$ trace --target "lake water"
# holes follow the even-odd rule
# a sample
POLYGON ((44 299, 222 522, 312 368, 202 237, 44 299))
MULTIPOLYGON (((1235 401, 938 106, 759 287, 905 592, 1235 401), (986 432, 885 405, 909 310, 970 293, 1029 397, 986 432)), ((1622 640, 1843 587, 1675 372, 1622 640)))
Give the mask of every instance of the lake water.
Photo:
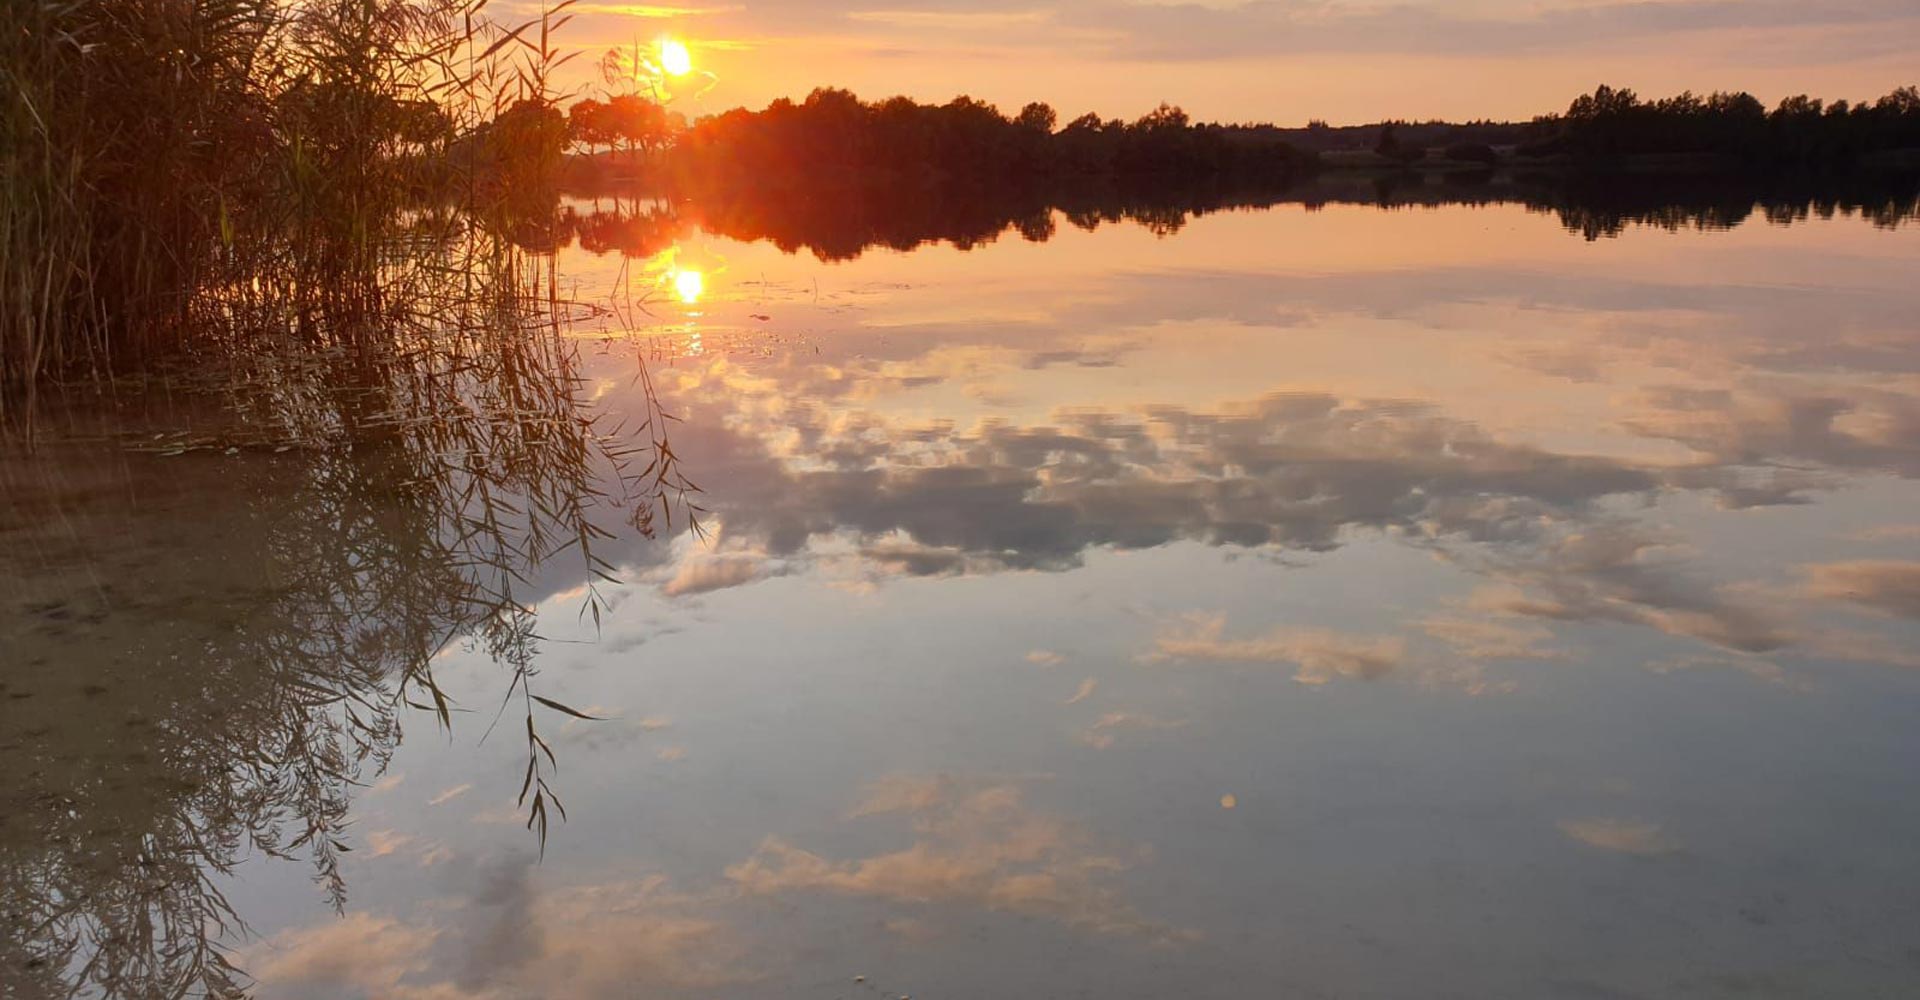
POLYGON ((614 531, 594 551, 615 569, 588 594, 579 558, 547 558, 516 590, 535 609, 528 690, 599 721, 511 697, 499 643, 459 634, 414 541, 453 529, 413 523, 401 474, 354 467, 370 487, 339 503, 337 455, 53 442, 0 477, 0 827, 1 995, 143 995, 220 942, 262 998, 457 998, 1900 997, 1920 986, 1920 230, 1840 217, 1587 238, 1515 203, 1402 209, 1335 204, 1206 215, 1165 234, 1128 222, 960 247, 876 248, 837 263, 688 229, 639 258, 562 248, 558 282, 582 298, 651 299, 574 324, 591 408, 640 425, 650 379, 681 469, 699 488, 703 533, 614 531), (455 711, 396 705, 383 655, 421 647, 455 711), (539 770, 559 801, 545 843, 526 828, 527 709, 553 752, 539 770), (319 815, 345 901, 337 916, 300 836, 319 815), (324 692, 277 670, 303 657, 343 675, 324 692))

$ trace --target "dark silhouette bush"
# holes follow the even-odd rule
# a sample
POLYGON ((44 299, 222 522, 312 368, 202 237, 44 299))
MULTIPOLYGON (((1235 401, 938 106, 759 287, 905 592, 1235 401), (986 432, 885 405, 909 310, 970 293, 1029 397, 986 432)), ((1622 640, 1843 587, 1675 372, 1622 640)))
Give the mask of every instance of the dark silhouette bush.
POLYGON ((1481 143, 1462 142, 1453 144, 1446 148, 1446 158, 1460 162, 1493 165, 1499 161, 1499 156, 1491 146, 1481 143))

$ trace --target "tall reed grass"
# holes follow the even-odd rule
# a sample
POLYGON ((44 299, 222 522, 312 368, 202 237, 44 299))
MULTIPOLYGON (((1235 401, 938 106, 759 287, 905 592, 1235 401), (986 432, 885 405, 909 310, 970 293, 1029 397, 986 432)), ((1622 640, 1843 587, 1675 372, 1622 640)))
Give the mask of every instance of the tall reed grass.
POLYGON ((495 20, 483 0, 10 0, 0 12, 0 424, 31 428, 36 388, 51 378, 105 380, 186 347, 241 342, 260 333, 258 305, 270 297, 305 337, 329 340, 367 327, 313 323, 319 305, 335 315, 381 305, 380 266, 426 205, 456 202, 475 209, 525 188, 558 161, 565 135, 536 127, 556 116, 548 76, 562 60, 550 37, 566 21, 563 3, 520 25, 495 20))

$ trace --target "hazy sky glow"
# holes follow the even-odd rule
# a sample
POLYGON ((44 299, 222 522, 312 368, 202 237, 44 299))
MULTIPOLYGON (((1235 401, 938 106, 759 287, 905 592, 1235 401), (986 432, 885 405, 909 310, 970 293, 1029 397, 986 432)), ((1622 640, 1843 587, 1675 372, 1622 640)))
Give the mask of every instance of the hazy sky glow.
MULTIPOLYGON (((1605 81, 1650 93, 1750 89, 1770 103, 1791 92, 1860 99, 1920 80, 1920 0, 1397 0, 987 0, 872 0, 867 4, 804 0, 688 0, 657 4, 581 0, 568 33, 573 43, 596 53, 611 44, 668 33, 688 39, 696 62, 721 78, 690 112, 761 105, 778 96, 802 96, 816 85, 842 85, 872 99, 900 93, 941 101, 963 92, 1012 108, 1030 99, 1048 100, 1068 117, 1086 110, 1129 118, 1166 99, 1204 118, 1302 123, 1312 116, 1350 122, 1384 117, 1521 118, 1560 109, 1576 94, 1605 81)), ((532 0, 507 0, 506 12, 538 9, 532 0)))

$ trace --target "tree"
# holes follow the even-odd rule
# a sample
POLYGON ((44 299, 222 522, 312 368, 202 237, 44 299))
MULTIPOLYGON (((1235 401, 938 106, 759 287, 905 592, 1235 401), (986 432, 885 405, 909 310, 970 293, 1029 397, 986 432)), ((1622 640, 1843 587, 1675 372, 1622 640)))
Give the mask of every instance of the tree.
POLYGON ((1906 86, 1898 89, 1880 99, 1875 105, 1875 109, 1898 115, 1920 115, 1920 87, 1906 86))
POLYGON ((1058 121, 1057 114, 1051 106, 1043 102, 1034 102, 1026 105, 1015 120, 1017 124, 1031 131, 1052 134, 1058 121))
POLYGON ((663 146, 668 138, 666 115, 661 105, 636 95, 624 94, 613 97, 607 104, 608 132, 625 145, 630 157, 637 151, 649 153, 663 146))
POLYGON ((1143 116, 1135 122, 1133 127, 1137 130, 1151 132, 1164 130, 1169 131, 1183 130, 1189 127, 1190 119, 1186 112, 1178 106, 1162 103, 1153 111, 1143 116))
POLYGON ((606 147, 610 150, 619 139, 614 131, 608 105, 598 100, 584 99, 574 104, 569 110, 568 118, 569 138, 573 143, 585 146, 590 153, 598 147, 606 147))
POLYGON ((1387 122, 1382 125, 1380 137, 1376 145, 1376 152, 1382 156, 1403 163, 1410 163, 1424 157, 1425 152, 1422 148, 1402 143, 1398 136, 1396 122, 1387 122))
POLYGON ((1596 88, 1594 94, 1580 96, 1570 105, 1567 117, 1574 120, 1602 118, 1624 114, 1639 106, 1638 96, 1633 90, 1625 88, 1616 89, 1604 84, 1596 88))

